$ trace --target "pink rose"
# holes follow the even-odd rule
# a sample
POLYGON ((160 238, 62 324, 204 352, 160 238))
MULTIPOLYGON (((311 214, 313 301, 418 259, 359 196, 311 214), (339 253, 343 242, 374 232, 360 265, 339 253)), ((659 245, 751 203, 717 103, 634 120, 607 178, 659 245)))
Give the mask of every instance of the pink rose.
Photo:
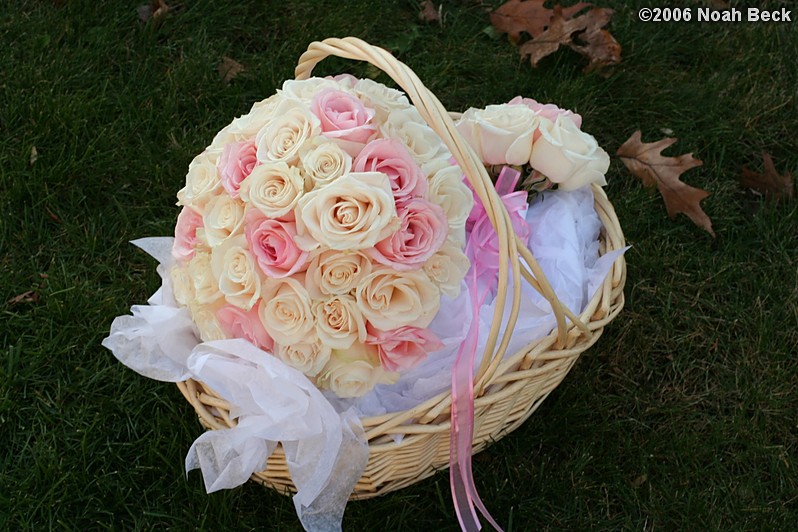
MULTIPOLYGON (((577 128, 581 128, 582 120, 581 116, 569 110, 564 110, 553 104, 542 104, 533 99, 517 96, 508 102, 509 105, 524 105, 540 116, 549 120, 555 122, 558 116, 567 117, 575 124, 577 128)), ((533 141, 538 139, 541 135, 540 131, 534 131, 533 141)))
POLYGON ((197 229, 204 226, 203 219, 201 215, 189 207, 184 207, 178 215, 175 231, 175 240, 173 245, 172 254, 179 262, 183 263, 192 259, 195 253, 196 235, 197 229))
POLYGON ((366 343, 377 346, 379 356, 382 367, 388 371, 404 371, 413 367, 426 358, 427 354, 443 348, 444 346, 436 336, 428 329, 410 326, 404 326, 386 332, 369 326, 366 343))
POLYGON ((359 99, 352 95, 345 92, 333 89, 324 89, 315 94, 311 103, 311 111, 320 119, 322 133, 329 138, 357 144, 356 148, 345 143, 341 147, 354 156, 376 130, 376 126, 370 123, 375 114, 375 110, 365 107, 359 99), (350 152, 351 148, 355 153, 350 152))
POLYGON ((247 311, 230 304, 226 304, 216 311, 216 317, 224 332, 234 338, 241 338, 246 340, 258 347, 267 351, 272 351, 274 347, 274 341, 265 330, 260 320, 258 313, 258 305, 247 311))
POLYGON ((257 148, 254 142, 248 141, 232 143, 226 145, 219 160, 218 167, 221 177, 221 184, 231 197, 236 198, 239 196, 240 183, 249 176, 253 169, 258 164, 257 153, 257 148))
POLYGON ((252 210, 247 215, 245 222, 246 226, 245 233, 250 250, 254 255, 262 271, 273 278, 281 278, 289 276, 301 270, 306 264, 308 253, 299 249, 295 242, 297 231, 295 222, 267 218, 256 210, 252 210))
POLYGON ((448 226, 445 213, 440 206, 419 198, 413 198, 397 210, 401 223, 400 228, 390 236, 380 241, 366 253, 376 261, 399 271, 415 270, 421 268, 425 262, 441 248, 448 234, 448 226))
POLYGON ((386 174, 389 178, 392 192, 397 203, 405 201, 413 197, 425 197, 428 190, 427 179, 422 170, 403 143, 396 139, 381 139, 370 142, 363 148, 353 162, 353 172, 380 172, 386 174))

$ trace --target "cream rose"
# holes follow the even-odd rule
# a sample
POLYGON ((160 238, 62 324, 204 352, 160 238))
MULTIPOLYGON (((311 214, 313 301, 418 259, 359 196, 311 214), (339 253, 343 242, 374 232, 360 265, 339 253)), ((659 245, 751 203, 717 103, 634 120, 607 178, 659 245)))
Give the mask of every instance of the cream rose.
POLYGON ((216 317, 216 312, 218 305, 209 306, 199 305, 189 307, 194 323, 199 331, 201 340, 207 342, 225 339, 228 337, 219 323, 216 317))
POLYGON ((385 86, 370 79, 358 79, 354 86, 354 92, 369 106, 375 109, 377 122, 382 123, 386 121, 391 112, 409 108, 410 104, 406 96, 400 91, 385 86))
POLYGON ((261 280, 255 258, 249 250, 245 236, 242 234, 225 241, 220 245, 212 250, 211 259, 211 267, 214 277, 218 279, 219 289, 229 303, 245 310, 250 310, 257 302, 261 295, 261 280))
POLYGON ((342 90, 341 85, 333 79, 313 77, 303 80, 286 80, 278 94, 284 97, 301 100, 308 103, 310 102, 315 94, 325 89, 329 89, 342 90))
POLYGON ((457 129, 484 163, 495 165, 501 164, 522 165, 528 163, 533 141, 533 137, 541 118, 530 109, 524 106, 512 105, 491 105, 483 109, 469 108, 456 123, 457 129))
POLYGON ((197 252, 187 266, 188 273, 193 282, 194 294, 197 303, 202 304, 212 303, 222 297, 219 287, 217 278, 213 274, 211 266, 211 254, 207 252, 197 252))
POLYGON ((305 185, 305 190, 322 187, 329 184, 338 178, 350 172, 352 165, 352 157, 342 149, 335 142, 319 140, 318 144, 314 143, 314 148, 301 155, 301 161, 305 175, 310 179, 305 185))
POLYGON ((383 136, 389 138, 397 138, 407 147, 426 175, 430 175, 441 168, 449 165, 448 161, 451 156, 446 147, 437 135, 424 121, 416 109, 411 107, 405 110, 392 112, 380 129, 383 136))
POLYGON ((436 172, 430 181, 429 194, 430 201, 441 206, 445 212, 450 229, 465 227, 466 221, 473 207, 474 201, 473 194, 463 180, 462 170, 456 166, 449 166, 436 172))
POLYGON ((299 169, 282 162, 263 164, 255 167, 247 178, 242 181, 239 191, 240 197, 244 202, 256 208, 269 218, 281 218, 293 209, 304 192, 304 180, 299 169))
POLYGON ((170 269, 170 277, 174 298, 179 304, 185 306, 192 302, 195 298, 193 282, 189 273, 188 268, 184 266, 176 265, 170 269))
POLYGON ((190 163, 185 185, 177 194, 178 200, 178 205, 185 206, 191 206, 200 211, 214 194, 221 190, 221 177, 216 166, 216 159, 210 157, 206 151, 199 155, 190 163))
POLYGON ((564 190, 573 190, 592 183, 606 185, 605 175, 609 167, 609 156, 597 143, 594 137, 581 131, 570 118, 559 116, 555 122, 541 118, 539 129, 541 135, 534 143, 528 163, 564 190))
POLYGON ((296 242, 305 250, 312 250, 320 244, 331 249, 342 250, 354 250, 372 247, 379 241, 393 233, 398 227, 399 222, 388 177, 384 174, 378 172, 349 173, 325 187, 312 191, 301 198, 298 205, 296 222, 299 235, 296 242))
POLYGON ((209 201, 203 214, 203 229, 202 234, 209 246, 216 247, 230 237, 241 234, 245 211, 242 203, 232 198, 226 194, 222 194, 214 197, 209 201))
POLYGON ((316 377, 322 370, 329 361, 331 353, 330 347, 326 345, 317 337, 313 337, 303 342, 286 345, 275 343, 274 349, 276 357, 288 365, 296 369, 309 377, 316 377))
POLYGON ((255 103, 247 114, 238 117, 216 134, 208 150, 212 150, 221 154, 226 144, 244 141, 252 141, 260 129, 270 121, 273 111, 279 100, 279 95, 275 94, 266 99, 255 103))
POLYGON ((319 385, 323 388, 328 388, 339 397, 346 398, 360 397, 368 392, 377 384, 390 384, 396 382, 399 374, 386 372, 380 365, 378 352, 376 346, 359 343, 355 343, 352 347, 345 351, 333 350, 332 355, 327 365, 321 373, 319 385))
POLYGON ((450 230, 447 238, 457 245, 460 249, 464 249, 466 245, 466 227, 454 227, 450 226, 450 230))
POLYGON ((316 330, 319 337, 324 343, 335 349, 347 349, 356 341, 365 342, 367 333, 365 321, 352 295, 335 295, 326 300, 314 302, 312 308, 316 323, 316 330))
POLYGON ((258 160, 264 163, 269 162, 293 162, 297 159, 302 148, 308 140, 320 134, 320 120, 310 112, 309 107, 298 100, 287 98, 279 102, 270 114, 272 118, 257 134, 255 138, 258 160))
POLYGON ((284 345, 291 345, 306 342, 314 328, 314 323, 309 295, 300 282, 294 276, 278 279, 271 279, 265 284, 263 292, 263 300, 259 307, 259 317, 269 335, 278 343, 284 345))
POLYGON ((346 294, 355 289, 363 278, 371 273, 372 265, 370 260, 365 254, 358 252, 344 252, 332 250, 317 252, 312 257, 306 273, 305 285, 311 297, 315 299, 323 299, 330 295, 346 294))
POLYGON ((442 248, 434 255, 430 258, 424 266, 424 271, 434 283, 438 285, 441 293, 453 299, 459 295, 462 281, 470 267, 470 262, 468 258, 455 243, 450 240, 446 242, 442 248))
POLYGON ((236 141, 249 140, 254 139, 257 134, 271 119, 274 114, 275 109, 280 100, 278 95, 273 95, 267 99, 257 102, 253 105, 249 113, 237 118, 231 123, 229 133, 233 134, 236 141))
POLYGON ((419 327, 427 327, 434 317, 440 306, 440 293, 438 287, 434 284, 423 270, 411 271, 395 271, 384 267, 373 271, 356 289, 356 298, 358 306, 365 318, 378 329, 389 330, 408 325, 419 327))

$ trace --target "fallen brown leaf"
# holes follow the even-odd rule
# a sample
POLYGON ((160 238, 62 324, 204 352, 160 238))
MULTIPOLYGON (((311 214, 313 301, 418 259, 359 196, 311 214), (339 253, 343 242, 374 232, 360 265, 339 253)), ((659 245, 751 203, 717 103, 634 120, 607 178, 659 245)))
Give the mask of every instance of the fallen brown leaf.
MULTIPOLYGON (((510 0, 491 13, 490 18, 491 24, 497 32, 506 33, 514 43, 518 43, 523 32, 527 33, 534 38, 539 37, 549 25, 554 11, 543 6, 546 0, 510 0)), ((580 2, 574 5, 562 9, 562 16, 567 19, 590 5, 589 3, 580 2)))
POLYGON ((778 201, 782 199, 789 200, 793 199, 794 191, 792 176, 790 172, 780 175, 777 171, 771 157, 768 153, 763 152, 764 172, 760 173, 752 171, 745 166, 742 167, 742 171, 739 181, 740 185, 753 190, 765 196, 766 199, 778 201))
MULTIPOLYGON (((606 8, 593 8, 581 15, 571 18, 568 13, 574 12, 571 8, 567 13, 557 4, 551 12, 548 22, 543 25, 538 25, 539 19, 529 27, 532 38, 520 45, 519 52, 524 59, 528 59, 533 67, 537 66, 539 61, 558 50, 562 46, 567 46, 587 58, 590 62, 585 69, 586 73, 620 63, 621 47, 611 34, 602 28, 609 23, 614 11, 606 8)), ((579 4, 575 7, 582 9, 589 4, 579 4)))
POLYGON ((15 296, 7 301, 8 304, 11 305, 22 303, 31 303, 39 301, 39 293, 33 290, 29 290, 15 296))
POLYGON ((441 21, 442 3, 439 8, 436 8, 432 0, 424 0, 421 4, 421 10, 419 14, 420 19, 425 22, 429 23, 436 22, 440 23, 441 21))
POLYGON ((147 4, 142 5, 137 8, 138 16, 141 22, 146 23, 150 21, 157 22, 172 9, 166 4, 165 0, 152 0, 147 4))
POLYGON ((586 44, 581 46, 573 42, 568 45, 589 60, 589 64, 583 69, 586 73, 594 71, 601 71, 606 68, 620 63, 621 55, 621 46, 609 32, 601 27, 608 23, 612 14, 612 10, 596 8, 584 15, 586 17, 595 15, 595 22, 588 24, 586 31, 577 38, 586 44), (606 20, 602 22, 605 16, 606 20))
POLYGON ((688 170, 703 165, 702 161, 694 158, 691 153, 673 157, 662 156, 661 151, 677 142, 677 138, 665 138, 653 143, 641 143, 641 131, 637 130, 616 152, 632 174, 641 179, 646 186, 656 186, 663 198, 669 217, 674 218, 678 212, 687 215, 694 223, 715 237, 711 221, 701 207, 700 202, 710 194, 704 190, 690 186, 679 180, 681 174, 688 170))
POLYGON ((244 66, 231 58, 225 56, 216 69, 224 82, 229 84, 231 80, 245 70, 244 66))

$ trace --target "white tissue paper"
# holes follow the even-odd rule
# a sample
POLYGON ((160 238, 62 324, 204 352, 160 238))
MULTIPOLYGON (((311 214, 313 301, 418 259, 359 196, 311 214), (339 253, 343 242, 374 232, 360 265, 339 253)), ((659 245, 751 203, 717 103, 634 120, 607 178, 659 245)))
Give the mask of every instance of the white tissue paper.
POLYGON ((158 272, 162 278, 162 286, 149 300, 149 305, 132 307, 133 316, 118 316, 112 324, 111 334, 101 342, 125 365, 143 375, 160 381, 177 382, 191 378, 205 383, 233 406, 230 417, 238 419, 237 427, 206 432, 194 442, 186 458, 186 470, 201 468, 207 492, 239 486, 248 480, 252 474, 266 469, 266 461, 280 441, 283 446, 288 467, 297 490, 294 502, 299 519, 308 531, 340 531, 346 503, 368 460, 368 446, 359 416, 350 409, 339 413, 304 374, 284 364, 270 354, 241 339, 233 339, 201 343, 188 311, 184 308, 178 308, 173 296, 168 272, 173 260, 171 256, 172 238, 147 238, 133 242, 159 260, 158 272))
MULTIPOLYGON (((115 318, 109 336, 103 342, 123 364, 143 375, 160 381, 177 382, 192 378, 207 384, 232 405, 231 417, 239 421, 235 428, 206 432, 193 443, 186 458, 186 470, 201 468, 207 492, 238 486, 256 472, 263 471, 278 442, 282 444, 293 481, 299 491, 293 499, 302 524, 308 530, 340 530, 345 505, 368 460, 368 444, 359 418, 408 409, 450 388, 452 368, 456 354, 471 325, 471 302, 465 282, 458 299, 442 298, 440 310, 430 327, 446 346, 400 377, 394 385, 380 385, 358 400, 341 400, 321 393, 302 373, 287 366, 266 352, 241 339, 202 343, 187 310, 175 303, 168 272, 173 263, 171 252, 173 238, 146 238, 133 242, 158 260, 162 286, 149 300, 149 305, 132 306, 132 315, 115 318)), ((589 187, 573 191, 550 191, 538 196, 525 215, 531 229, 529 245, 559 299, 578 316, 584 308, 624 249, 598 257, 598 238, 601 225, 593 205, 593 194, 589 187)), ((549 303, 528 284, 523 282, 520 314, 507 352, 509 356, 531 342, 550 333, 556 325, 549 303)), ((480 308, 478 357, 483 352, 496 300, 488 301, 480 308)), ((502 317, 506 324, 510 310, 508 304, 502 317)))
POLYGON ((194 379, 204 382, 233 405, 230 415, 240 421, 235 428, 205 433, 194 442, 186 459, 186 471, 201 468, 207 492, 235 487, 246 482, 253 473, 266 469, 266 461, 278 443, 282 443, 291 477, 298 491, 294 498, 295 508, 306 530, 340 530, 345 505, 368 460, 368 448, 362 426, 356 414, 350 409, 340 415, 313 384, 301 373, 244 340, 234 339, 199 344, 188 359, 188 366, 194 379))

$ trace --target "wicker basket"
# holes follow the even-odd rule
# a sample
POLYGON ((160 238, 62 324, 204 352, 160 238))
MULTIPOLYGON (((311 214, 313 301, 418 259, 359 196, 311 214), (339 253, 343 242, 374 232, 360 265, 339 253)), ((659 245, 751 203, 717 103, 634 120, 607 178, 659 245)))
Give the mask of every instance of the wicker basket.
MULTIPOLYGON (((519 427, 564 378, 580 354, 596 342, 605 327, 620 311, 624 302, 623 290, 626 270, 623 257, 616 260, 610 273, 580 316, 575 316, 561 305, 531 252, 515 237, 509 217, 500 200, 482 163, 458 133, 450 116, 439 101, 421 82, 412 70, 382 49, 352 37, 312 43, 300 59, 295 71, 296 79, 307 79, 316 64, 329 55, 368 62, 386 72, 406 93, 430 126, 442 139, 465 172, 483 203, 500 239, 501 250, 497 309, 483 359, 475 381, 475 425, 473 447, 475 453, 519 427), (508 357, 503 356, 519 309, 521 281, 531 283, 551 304, 558 322, 557 330, 508 357), (500 331, 500 312, 508 303, 512 309, 508 330, 500 331), (515 278, 513 294, 508 294, 509 277, 515 278)), ((364 499, 387 493, 418 482, 449 465, 451 392, 446 391, 410 410, 362 419, 370 449, 369 462, 350 499, 364 499), (395 443, 393 435, 403 435, 400 443, 395 443)), ((210 429, 222 429, 236 426, 236 420, 230 418, 230 405, 201 382, 189 380, 178 384, 182 393, 194 407, 203 425, 210 429)), ((594 184, 595 207, 602 223, 600 254, 619 249, 626 244, 613 208, 602 189, 594 184)), ((296 492, 280 446, 269 458, 267 470, 253 475, 252 479, 283 492, 296 492)))

